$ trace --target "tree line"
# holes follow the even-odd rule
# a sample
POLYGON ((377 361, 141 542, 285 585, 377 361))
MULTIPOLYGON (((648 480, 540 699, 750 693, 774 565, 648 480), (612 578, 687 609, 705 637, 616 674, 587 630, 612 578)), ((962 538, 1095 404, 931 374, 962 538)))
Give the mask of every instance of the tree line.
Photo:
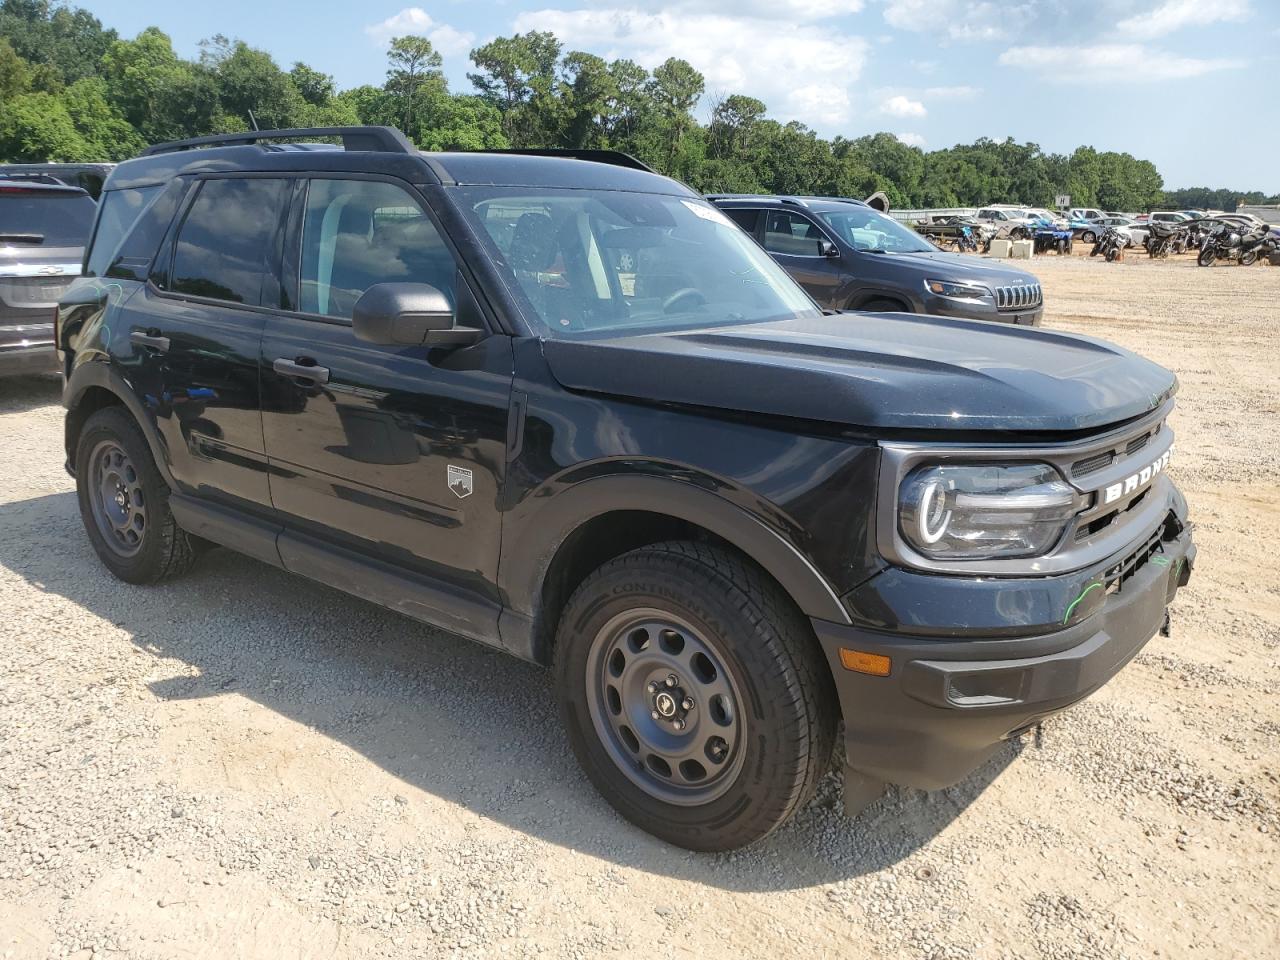
POLYGON ((338 91, 331 76, 300 61, 285 71, 265 52, 219 35, 204 42, 196 60, 178 57, 167 35, 151 26, 132 39, 122 38, 86 10, 45 0, 4 0, 0 5, 0 161, 110 161, 133 157, 146 143, 248 129, 373 124, 396 125, 423 150, 529 147, 610 148, 627 152, 704 192, 756 192, 863 197, 882 190, 894 207, 973 206, 1002 201, 1049 207, 1058 194, 1069 194, 1074 205, 1133 211, 1165 206, 1234 209, 1237 202, 1280 202, 1255 191, 1196 189, 1167 192, 1153 163, 1129 155, 1081 146, 1070 154, 1046 153, 1036 144, 988 139, 927 152, 889 133, 824 139, 802 123, 772 120, 763 101, 742 94, 708 95, 704 77, 685 60, 673 58, 650 70, 628 59, 610 60, 564 47, 552 33, 536 32, 498 38, 471 51, 470 91, 450 91, 439 54, 426 37, 400 36, 390 42, 385 83, 338 91))

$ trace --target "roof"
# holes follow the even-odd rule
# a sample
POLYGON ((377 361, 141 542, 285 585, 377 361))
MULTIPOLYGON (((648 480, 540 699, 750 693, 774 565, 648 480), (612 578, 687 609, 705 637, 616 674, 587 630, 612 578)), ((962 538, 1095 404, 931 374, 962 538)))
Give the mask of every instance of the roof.
POLYGON ((420 183, 617 190, 697 196, 685 186, 672 179, 658 175, 634 158, 612 151, 558 150, 459 152, 418 152, 396 129, 381 127, 347 127, 243 132, 153 145, 138 158, 119 164, 106 186, 108 190, 162 183, 175 176, 238 171, 296 173, 353 172, 378 173, 420 183), (276 142, 319 137, 341 139, 343 146, 327 143, 276 142))
POLYGON ((848 205, 868 207, 865 201, 848 198, 757 194, 708 194, 706 198, 722 206, 796 206, 817 211, 826 211, 837 210, 848 205))

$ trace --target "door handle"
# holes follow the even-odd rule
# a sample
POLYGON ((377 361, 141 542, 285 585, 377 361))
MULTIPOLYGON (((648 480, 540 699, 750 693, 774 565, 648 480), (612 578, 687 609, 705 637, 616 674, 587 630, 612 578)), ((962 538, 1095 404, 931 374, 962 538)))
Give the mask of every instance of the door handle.
POLYGON ((170 339, 159 334, 158 330, 153 329, 145 331, 135 330, 130 333, 130 342, 135 345, 146 347, 162 352, 167 352, 170 347, 170 339))
POLYGON ((287 377, 311 380, 316 383, 324 383, 328 382, 330 374, 329 368, 318 366, 312 359, 303 357, 296 361, 286 358, 278 358, 273 361, 273 370, 277 373, 287 377))

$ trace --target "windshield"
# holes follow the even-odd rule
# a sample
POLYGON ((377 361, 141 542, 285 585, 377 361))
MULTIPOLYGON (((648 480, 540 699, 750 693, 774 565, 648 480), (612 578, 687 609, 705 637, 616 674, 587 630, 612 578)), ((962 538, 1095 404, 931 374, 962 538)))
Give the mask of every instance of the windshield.
POLYGON ((847 210, 821 212, 820 216, 842 239, 856 250, 882 252, 933 252, 937 249, 912 230, 868 207, 850 205, 847 210))
POLYGON ((820 311, 804 291, 741 229, 710 204, 697 199, 653 194, 569 189, 484 187, 459 189, 465 208, 491 242, 544 331, 557 338, 676 329, 819 315, 820 311))
POLYGON ((0 191, 0 243, 30 244, 51 247, 82 247, 86 243, 96 212, 96 203, 85 194, 56 191, 0 191))

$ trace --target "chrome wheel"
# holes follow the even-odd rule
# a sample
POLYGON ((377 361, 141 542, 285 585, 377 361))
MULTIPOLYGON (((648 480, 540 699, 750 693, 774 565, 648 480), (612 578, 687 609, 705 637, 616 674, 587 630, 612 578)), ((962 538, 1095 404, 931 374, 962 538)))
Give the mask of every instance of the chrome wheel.
POLYGON ((593 639, 587 659, 586 685, 590 715, 597 733, 610 758, 630 780, 655 799, 678 805, 702 805, 722 795, 733 783, 743 761, 743 722, 739 689, 714 645, 672 614, 654 609, 636 609, 612 618, 593 639))
POLYGON ((93 450, 89 458, 90 470, 88 494, 94 520, 103 538, 112 551, 122 557, 131 557, 141 549, 146 530, 146 503, 140 476, 124 449, 113 440, 102 440, 93 450))

